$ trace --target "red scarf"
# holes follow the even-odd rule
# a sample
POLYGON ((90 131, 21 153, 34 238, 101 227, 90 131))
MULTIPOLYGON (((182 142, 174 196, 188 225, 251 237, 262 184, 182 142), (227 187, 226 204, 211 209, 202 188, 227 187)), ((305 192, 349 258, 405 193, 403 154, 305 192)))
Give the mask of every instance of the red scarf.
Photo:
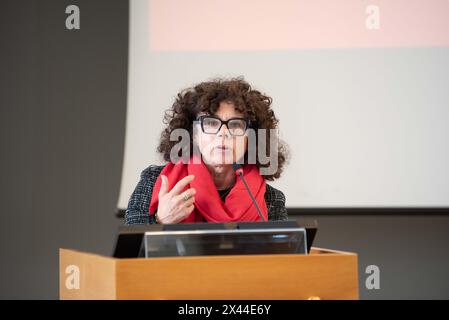
MULTIPOLYGON (((204 219, 209 222, 255 221, 262 221, 240 177, 236 177, 236 182, 227 196, 224 202, 221 199, 212 179, 211 174, 204 163, 192 163, 192 158, 189 163, 185 164, 181 162, 176 164, 169 162, 161 172, 157 179, 153 188, 149 211, 150 215, 157 211, 158 205, 158 196, 162 182, 161 175, 167 176, 168 180, 169 190, 171 190, 178 181, 188 175, 193 174, 195 178, 183 191, 192 187, 196 189, 195 200, 194 204, 195 208, 189 216, 180 222, 185 223, 200 222, 204 219)), ((243 168, 244 177, 251 191, 254 196, 265 219, 268 220, 268 211, 264 196, 266 189, 265 179, 260 174, 258 168, 254 165, 244 165, 243 168)))

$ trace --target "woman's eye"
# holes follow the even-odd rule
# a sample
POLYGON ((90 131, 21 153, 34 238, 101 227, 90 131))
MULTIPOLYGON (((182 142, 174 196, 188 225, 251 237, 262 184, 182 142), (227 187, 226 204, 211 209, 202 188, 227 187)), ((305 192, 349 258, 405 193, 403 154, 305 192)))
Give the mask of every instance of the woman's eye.
POLYGON ((241 129, 245 127, 245 123, 238 121, 234 121, 230 123, 229 122, 229 126, 230 128, 241 129))
POLYGON ((204 124, 207 126, 213 126, 211 127, 218 126, 220 122, 215 120, 210 119, 210 120, 208 119, 206 120, 205 120, 204 124))

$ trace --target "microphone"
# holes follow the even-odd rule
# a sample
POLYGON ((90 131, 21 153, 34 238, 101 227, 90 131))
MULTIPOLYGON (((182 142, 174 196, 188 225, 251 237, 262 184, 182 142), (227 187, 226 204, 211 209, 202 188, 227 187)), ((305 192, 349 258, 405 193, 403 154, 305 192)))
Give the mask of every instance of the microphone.
POLYGON ((250 190, 243 175, 243 169, 241 165, 234 162, 232 165, 233 169, 237 176, 240 176, 245 186, 247 191, 251 198, 253 203, 255 206, 259 215, 264 222, 266 221, 258 205, 258 204, 250 190))

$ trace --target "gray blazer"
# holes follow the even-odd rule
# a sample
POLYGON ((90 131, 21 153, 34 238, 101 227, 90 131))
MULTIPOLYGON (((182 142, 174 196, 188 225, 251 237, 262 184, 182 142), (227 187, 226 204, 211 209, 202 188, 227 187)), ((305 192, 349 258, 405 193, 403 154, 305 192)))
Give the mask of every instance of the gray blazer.
MULTIPOLYGON (((125 225, 142 224, 154 224, 155 222, 152 215, 149 215, 149 204, 151 199, 153 187, 157 178, 164 167, 152 165, 141 172, 140 180, 130 198, 125 215, 125 225)), ((288 218, 287 211, 285 207, 285 196, 280 190, 276 189, 268 184, 266 184, 265 200, 268 208, 268 220, 287 220, 288 218)))

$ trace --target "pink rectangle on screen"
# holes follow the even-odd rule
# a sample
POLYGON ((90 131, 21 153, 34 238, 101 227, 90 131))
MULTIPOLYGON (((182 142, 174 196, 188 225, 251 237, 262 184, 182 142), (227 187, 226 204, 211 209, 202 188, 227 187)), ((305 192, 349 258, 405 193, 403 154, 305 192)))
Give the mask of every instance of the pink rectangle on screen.
POLYGON ((190 51, 205 50, 265 50, 315 48, 388 47, 449 46, 449 0, 276 0, 149 0, 149 41, 151 50, 160 51, 186 50, 190 51))

